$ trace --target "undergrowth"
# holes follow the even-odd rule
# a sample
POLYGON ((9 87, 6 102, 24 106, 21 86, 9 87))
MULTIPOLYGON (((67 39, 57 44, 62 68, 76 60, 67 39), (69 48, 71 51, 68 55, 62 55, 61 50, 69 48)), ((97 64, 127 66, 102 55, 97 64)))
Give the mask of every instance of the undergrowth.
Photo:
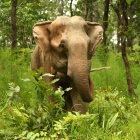
MULTIPOLYGON (((0 88, 1 92, 0 101, 1 101, 0 106, 0 139, 3 140, 72 140, 136 140, 140 140, 140 114, 139 112, 140 108, 140 104, 138 99, 137 102, 132 102, 129 97, 126 96, 127 91, 123 89, 123 84, 126 89, 123 66, 119 64, 121 64, 120 56, 118 55, 111 54, 108 60, 108 65, 112 68, 105 71, 99 71, 92 74, 95 86, 94 101, 89 104, 89 109, 86 115, 80 114, 77 112, 73 113, 63 110, 64 103, 63 95, 64 91, 60 87, 56 92, 49 86, 58 80, 58 78, 50 83, 44 83, 40 74, 42 70, 38 71, 38 73, 32 72, 29 67, 30 63, 30 49, 24 49, 26 50, 20 51, 20 55, 14 54, 11 50, 1 51, 0 60, 1 65, 0 66, 1 75, 0 76, 0 88), (46 90, 48 94, 53 96, 57 102, 55 104, 48 102, 46 95, 46 90), (34 77, 38 78, 38 82, 33 78, 34 77)), ((139 91, 139 85, 138 87, 139 80, 136 78, 137 71, 132 71, 135 80, 137 93, 138 95, 139 91)), ((94 67, 102 66, 101 62, 95 57, 93 64, 94 67)), ((54 75, 46 74, 43 76, 52 76, 54 75)), ((134 60, 131 64, 134 66, 134 60)), ((71 90, 69 88, 65 90, 71 90)))
MULTIPOLYGON (((11 139, 20 140, 22 139, 27 140, 55 140, 60 139, 70 140, 75 139, 73 140, 85 139, 89 140, 93 139, 94 140, 98 139, 105 140, 109 139, 111 140, 118 139, 129 140, 127 139, 134 140, 132 139, 138 140, 140 137, 140 112, 139 114, 140 107, 139 103, 132 102, 122 95, 117 89, 113 89, 110 87, 106 90, 100 89, 96 91, 95 97, 94 101, 89 104, 89 111, 84 115, 77 112, 73 114, 71 112, 67 112, 63 110, 64 102, 63 95, 64 91, 60 88, 56 91, 53 91, 50 87, 50 85, 58 80, 56 80, 51 83, 44 83, 41 77, 38 83, 29 79, 22 79, 23 83, 29 84, 33 82, 36 88, 38 96, 33 100, 36 100, 36 103, 33 107, 30 102, 32 98, 24 100, 21 95, 26 93, 21 92, 20 87, 12 83, 9 84, 9 89, 6 93, 7 100, 5 106, 1 107, 1 114, 0 123, 1 121, 0 130, 0 135, 1 139, 7 140, 11 139), (56 104, 48 102, 47 98, 44 91, 53 96, 57 100, 56 104)), ((70 90, 69 88, 65 90, 70 90)))

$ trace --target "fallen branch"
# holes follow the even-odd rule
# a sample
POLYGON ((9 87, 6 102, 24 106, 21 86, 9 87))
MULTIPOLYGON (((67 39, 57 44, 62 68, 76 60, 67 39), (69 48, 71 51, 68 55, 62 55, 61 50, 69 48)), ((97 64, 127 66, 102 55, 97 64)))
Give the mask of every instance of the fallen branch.
POLYGON ((106 69, 110 69, 110 67, 103 67, 99 68, 95 68, 90 70, 90 72, 98 71, 106 69))

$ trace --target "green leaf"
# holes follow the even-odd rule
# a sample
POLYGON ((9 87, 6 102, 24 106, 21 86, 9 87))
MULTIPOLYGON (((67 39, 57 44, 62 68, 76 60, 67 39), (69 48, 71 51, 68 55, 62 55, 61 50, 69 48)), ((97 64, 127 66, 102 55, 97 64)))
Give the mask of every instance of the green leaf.
POLYGON ((45 132, 41 131, 40 134, 42 137, 47 135, 47 132, 45 132))
POLYGON ((27 135, 27 137, 28 139, 32 137, 34 134, 33 132, 29 132, 27 135))
POLYGON ((61 88, 60 86, 55 92, 55 95, 63 95, 64 93, 64 92, 61 88))
POLYGON ((2 111, 5 110, 7 106, 10 106, 8 105, 12 103, 11 102, 9 98, 8 98, 5 105, 4 106, 0 111, 0 112, 4 112, 2 111))
POLYGON ((114 124, 118 116, 118 114, 117 112, 114 116, 109 119, 107 124, 107 128, 111 128, 114 124))
POLYGON ((22 135, 22 137, 26 135, 28 131, 26 130, 27 131, 23 131, 21 135, 22 135))
POLYGON ((30 139, 31 140, 35 140, 36 136, 37 135, 32 135, 30 139))
POLYGON ((73 89, 70 87, 66 89, 65 90, 65 91, 69 91, 73 89))
POLYGON ((44 94, 39 90, 37 90, 37 97, 38 101, 43 102, 44 98, 44 94))
POLYGON ((7 94, 7 96, 12 97, 14 93, 13 91, 8 91, 7 94))
POLYGON ((38 133, 36 133, 35 136, 38 137, 41 135, 38 133))
POLYGON ((24 78, 26 79, 20 79, 25 82, 29 82, 32 81, 28 78, 24 78))
POLYGON ((18 86, 15 87, 15 91, 16 93, 20 92, 20 87, 18 86))
POLYGON ((131 0, 126 0, 126 1, 129 5, 131 2, 131 0))
POLYGON ((54 79, 52 82, 51 80, 51 84, 53 84, 59 81, 59 79, 54 79))

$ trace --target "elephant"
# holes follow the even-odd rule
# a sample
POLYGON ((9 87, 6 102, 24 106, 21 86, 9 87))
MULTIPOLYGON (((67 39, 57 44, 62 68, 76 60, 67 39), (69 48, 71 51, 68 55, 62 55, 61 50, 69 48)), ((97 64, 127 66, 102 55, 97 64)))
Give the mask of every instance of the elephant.
MULTIPOLYGON (((33 52, 31 60, 31 69, 36 71, 43 66, 43 73, 49 73, 54 75, 54 77, 44 77, 44 82, 50 82, 56 78, 59 78, 59 81, 53 84, 52 86, 55 91, 60 86, 64 89, 70 87, 73 88, 69 91, 64 93, 65 104, 64 109, 73 112, 79 112, 84 115, 88 110, 88 103, 93 100, 93 89, 94 91, 93 83, 90 76, 91 63, 91 59, 96 49, 103 38, 103 28, 99 23, 86 21, 82 17, 78 16, 68 17, 70 16, 61 16, 52 21, 47 21, 36 23, 33 27, 33 35, 35 39, 36 45, 33 52)), ((49 101, 54 102, 54 98, 49 96, 48 99, 49 101)))

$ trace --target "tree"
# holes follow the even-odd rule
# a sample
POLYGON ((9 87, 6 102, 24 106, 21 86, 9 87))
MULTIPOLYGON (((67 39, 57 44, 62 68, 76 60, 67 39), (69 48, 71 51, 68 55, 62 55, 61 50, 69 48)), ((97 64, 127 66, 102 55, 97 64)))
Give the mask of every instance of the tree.
POLYGON ((96 0, 97 1, 92 1, 92 11, 93 9, 92 14, 92 21, 97 22, 98 22, 99 18, 98 4, 98 1, 96 0))
POLYGON ((128 31, 129 27, 128 12, 128 8, 129 6, 127 2, 125 1, 127 0, 120 0, 115 4, 117 5, 113 4, 112 5, 112 6, 114 10, 116 13, 118 20, 118 40, 119 44, 118 45, 120 46, 122 54, 122 56, 126 70, 126 78, 128 86, 128 90, 131 97, 135 97, 136 96, 134 90, 132 79, 131 73, 130 70, 130 66, 129 61, 127 57, 127 51, 128 31))
POLYGON ((105 52, 107 52, 107 46, 106 48, 107 44, 107 40, 106 31, 108 27, 108 22, 109 8, 110 0, 105 0, 104 5, 104 10, 103 23, 104 34, 103 37, 103 43, 106 49, 105 48, 105 52))
POLYGON ((72 8, 73 0, 70 0, 70 15, 73 16, 73 9, 72 8))
POLYGON ((17 4, 17 0, 12 0, 12 4, 11 15, 11 19, 12 33, 12 40, 11 38, 12 43, 12 47, 13 49, 16 48, 17 42, 17 38, 16 40, 17 34, 17 22, 16 18, 17 4))
POLYGON ((64 0, 61 0, 60 3, 61 4, 60 9, 60 15, 63 15, 64 13, 64 0))
POLYGON ((99 19, 98 14, 98 1, 96 0, 92 1, 94 0, 87 0, 89 1, 85 1, 87 2, 85 6, 85 16, 87 19, 87 20, 91 21, 98 22, 98 17, 99 19))

